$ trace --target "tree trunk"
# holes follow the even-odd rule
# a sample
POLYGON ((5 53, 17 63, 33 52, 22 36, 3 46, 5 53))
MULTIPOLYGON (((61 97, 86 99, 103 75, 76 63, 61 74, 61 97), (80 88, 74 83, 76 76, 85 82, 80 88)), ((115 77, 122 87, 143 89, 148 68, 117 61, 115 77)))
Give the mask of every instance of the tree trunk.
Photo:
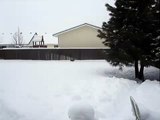
MULTIPOLYGON (((144 81, 144 65, 142 61, 140 61, 140 71, 139 69, 138 60, 135 60, 135 65, 134 63, 135 69, 135 78, 140 79, 138 80, 142 80, 143 83, 144 81)), ((138 82, 138 81, 137 80, 137 82, 138 82)))
POLYGON ((139 76, 139 71, 138 64, 138 60, 135 60, 135 65, 134 63, 135 67, 135 78, 138 78, 139 76))
POLYGON ((139 79, 142 80, 144 83, 144 65, 142 61, 140 63, 141 68, 140 66, 139 79))

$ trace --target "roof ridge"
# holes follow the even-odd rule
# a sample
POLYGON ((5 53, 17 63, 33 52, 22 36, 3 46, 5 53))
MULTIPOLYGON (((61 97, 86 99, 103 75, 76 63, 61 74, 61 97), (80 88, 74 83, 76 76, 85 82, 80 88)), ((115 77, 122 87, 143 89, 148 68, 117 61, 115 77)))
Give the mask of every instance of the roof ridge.
POLYGON ((51 36, 57 36, 66 32, 71 31, 78 28, 83 26, 86 25, 90 26, 94 28, 101 29, 100 27, 87 23, 83 23, 83 24, 78 25, 70 28, 56 33, 51 36))

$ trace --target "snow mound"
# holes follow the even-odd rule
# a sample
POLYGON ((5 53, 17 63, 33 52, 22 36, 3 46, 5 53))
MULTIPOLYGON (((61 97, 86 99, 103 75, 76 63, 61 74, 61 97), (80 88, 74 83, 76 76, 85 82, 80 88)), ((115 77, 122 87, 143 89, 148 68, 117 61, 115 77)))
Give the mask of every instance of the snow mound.
POLYGON ((146 81, 139 85, 133 94, 134 97, 138 103, 138 107, 139 106, 142 118, 142 120, 159 120, 160 118, 160 109, 158 103, 159 105, 160 97, 159 95, 160 91, 160 85, 158 81, 154 81, 146 80, 146 81))
POLYGON ((86 103, 80 102, 78 103, 77 103, 71 106, 69 110, 68 115, 71 120, 95 120, 94 114, 94 110, 92 106, 86 103))

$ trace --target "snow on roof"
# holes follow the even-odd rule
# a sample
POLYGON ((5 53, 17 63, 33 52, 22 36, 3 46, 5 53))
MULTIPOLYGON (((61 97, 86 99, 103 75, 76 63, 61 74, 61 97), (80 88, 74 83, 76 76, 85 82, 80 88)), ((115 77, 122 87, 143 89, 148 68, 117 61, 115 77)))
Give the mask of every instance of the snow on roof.
POLYGON ((33 44, 31 43, 32 41, 37 42, 42 40, 42 35, 43 37, 44 43, 47 44, 58 44, 58 42, 57 38, 53 37, 51 33, 47 33, 43 34, 39 33, 35 33, 32 37, 28 44, 33 44))
POLYGON ((56 37, 67 32, 77 29, 81 27, 87 26, 91 27, 95 29, 102 29, 99 27, 91 24, 85 23, 80 25, 79 25, 68 29, 54 34, 52 35, 56 37))
POLYGON ((32 40, 32 41, 37 42, 42 41, 42 35, 35 35, 32 40))

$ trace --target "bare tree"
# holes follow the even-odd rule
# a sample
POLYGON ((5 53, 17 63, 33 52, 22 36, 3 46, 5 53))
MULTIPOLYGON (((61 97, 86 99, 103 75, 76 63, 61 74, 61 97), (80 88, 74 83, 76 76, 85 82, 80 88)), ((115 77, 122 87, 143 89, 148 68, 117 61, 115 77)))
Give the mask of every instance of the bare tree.
POLYGON ((16 45, 22 46, 23 42, 24 43, 23 39, 22 32, 21 33, 18 27, 18 31, 13 34, 13 43, 16 45))

